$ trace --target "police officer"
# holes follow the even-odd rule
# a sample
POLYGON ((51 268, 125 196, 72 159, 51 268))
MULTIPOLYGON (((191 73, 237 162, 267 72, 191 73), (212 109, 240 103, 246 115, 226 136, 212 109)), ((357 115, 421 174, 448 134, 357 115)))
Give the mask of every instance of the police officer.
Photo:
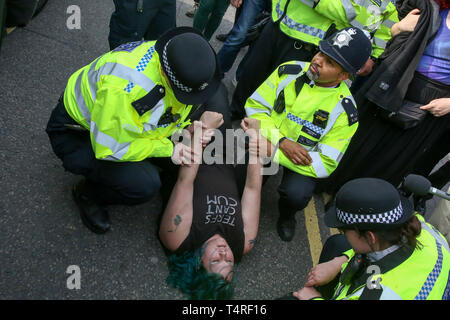
POLYGON ((292 241, 295 229, 295 212, 305 208, 312 196, 317 179, 327 177, 336 168, 357 128, 358 117, 354 100, 344 80, 357 73, 371 55, 371 42, 364 32, 358 28, 348 27, 338 32, 333 36, 319 43, 320 52, 315 55, 310 63, 299 61, 290 62, 280 65, 246 102, 245 110, 248 117, 261 120, 261 131, 272 144, 278 146, 274 160, 280 163, 284 168, 283 178, 278 189, 280 195, 279 204, 279 217, 276 230, 283 241, 292 241))
POLYGON ((241 118, 246 100, 279 64, 292 60, 309 61, 318 50, 319 42, 331 35, 337 30, 347 27, 353 26, 368 32, 373 40, 373 48, 371 58, 367 60, 365 65, 358 74, 363 75, 370 73, 375 61, 383 52, 387 42, 391 37, 390 28, 398 19, 397 12, 394 4, 388 0, 381 1, 375 0, 360 1, 346 0, 273 0, 272 5, 272 19, 263 30, 257 41, 252 45, 249 57, 233 96, 231 110, 234 118, 241 118))
POLYGON ((176 0, 114 0, 115 10, 112 14, 110 20, 110 31, 108 39, 111 50, 124 43, 136 41, 144 39, 147 40, 156 40, 164 33, 169 30, 176 27, 176 0))
POLYGON ((218 111, 210 114, 222 117, 219 113, 227 109, 227 93, 220 81, 220 74, 216 55, 213 49, 197 30, 189 27, 171 29, 156 41, 127 43, 101 56, 91 63, 75 72, 69 79, 64 93, 52 114, 47 126, 47 130, 53 150, 62 161, 65 170, 82 175, 86 178, 73 187, 73 196, 80 209, 82 220, 88 228, 97 233, 104 233, 111 227, 105 205, 114 204, 132 205, 142 203, 152 198, 158 191, 166 175, 160 176, 159 172, 161 168, 176 178, 176 169, 171 160, 178 164, 185 164, 192 160, 194 151, 180 143, 173 143, 170 138, 175 131, 187 127, 195 117, 199 118, 204 110, 218 111), (193 105, 205 103, 194 112, 193 105))
POLYGON ((328 227, 337 228, 344 234, 333 236, 326 241, 319 263, 309 272, 305 287, 292 294, 297 298, 303 300, 315 299, 358 300, 450 300, 450 253, 448 244, 442 234, 429 224, 418 214, 414 214, 413 206, 407 198, 401 196, 391 184, 383 180, 374 178, 360 178, 348 182, 338 191, 335 204, 325 215, 325 222, 328 227))

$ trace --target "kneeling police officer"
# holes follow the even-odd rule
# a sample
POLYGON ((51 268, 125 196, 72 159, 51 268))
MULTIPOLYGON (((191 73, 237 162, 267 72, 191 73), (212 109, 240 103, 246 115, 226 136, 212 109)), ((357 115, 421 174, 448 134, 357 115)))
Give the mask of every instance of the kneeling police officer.
POLYGON ((109 230, 110 222, 105 206, 113 204, 135 205, 149 200, 158 192, 166 176, 172 174, 176 182, 177 168, 172 162, 183 165, 192 160, 193 151, 181 143, 173 143, 170 138, 173 133, 188 126, 195 117, 199 118, 202 111, 209 110, 219 117, 227 107, 227 93, 220 81, 220 74, 216 54, 208 42, 194 28, 180 27, 168 31, 156 41, 141 41, 123 44, 77 71, 69 79, 66 88, 51 116, 46 129, 54 152, 62 160, 64 168, 71 173, 82 175, 86 178, 73 187, 73 196, 80 209, 82 221, 92 232, 103 233, 109 230), (194 110, 199 104, 204 104, 198 109, 194 110))

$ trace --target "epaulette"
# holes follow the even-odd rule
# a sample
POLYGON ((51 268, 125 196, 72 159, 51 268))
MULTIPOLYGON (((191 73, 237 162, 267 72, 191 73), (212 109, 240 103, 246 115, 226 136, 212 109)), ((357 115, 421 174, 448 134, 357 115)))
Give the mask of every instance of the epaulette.
POLYGON ((347 98, 344 98, 341 103, 348 117, 349 126, 353 125, 354 123, 358 122, 359 118, 358 116, 358 112, 355 105, 354 104, 351 99, 347 98))
POLYGON ((164 87, 160 85, 156 85, 154 88, 143 97, 136 101, 132 102, 133 106, 140 116, 141 116, 145 113, 153 108, 157 103, 160 100, 165 96, 165 89, 164 87))
POLYGON ((278 75, 280 76, 284 74, 298 74, 302 71, 302 67, 300 65, 294 64, 285 64, 287 65, 283 65, 278 68, 278 75))

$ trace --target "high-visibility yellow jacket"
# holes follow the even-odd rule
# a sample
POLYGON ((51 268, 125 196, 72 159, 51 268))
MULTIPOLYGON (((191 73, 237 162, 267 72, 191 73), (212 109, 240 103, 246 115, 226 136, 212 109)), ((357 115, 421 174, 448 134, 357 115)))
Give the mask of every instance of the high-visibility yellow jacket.
MULTIPOLYGON (((417 248, 408 251, 400 248, 379 260, 372 263, 372 267, 359 274, 353 281, 346 285, 340 282, 336 287, 334 299, 356 300, 360 299, 401 300, 450 300, 450 255, 449 246, 445 238, 430 224, 426 223, 422 216, 416 214, 422 225, 422 230, 417 239, 420 244, 417 248), (376 285, 380 290, 376 291, 376 285)), ((351 259, 356 255, 352 249, 344 253, 351 259)), ((349 266, 348 262, 342 266, 342 273, 349 266)))
POLYGON ((311 63, 296 61, 292 61, 280 65, 270 76, 250 97, 246 102, 245 109, 248 117, 260 120, 261 133, 276 146, 282 136, 299 143, 307 150, 313 161, 309 166, 296 165, 278 149, 275 154, 274 161, 300 174, 320 178, 325 178, 335 170, 347 148, 350 141, 358 126, 356 104, 345 82, 341 82, 336 88, 327 88, 304 83, 298 96, 296 89, 296 81, 301 78, 311 63), (284 94, 285 109, 280 113, 274 110, 275 103, 284 94), (318 125, 315 116, 316 112, 328 113, 328 119, 318 125), (286 73, 282 71, 295 65, 300 66, 297 73, 286 73))
MULTIPOLYGON (((372 56, 378 58, 383 52, 387 43, 391 37, 390 29, 394 23, 399 22, 397 11, 391 0, 320 0, 317 4, 312 0, 291 0, 288 6, 286 15, 280 23, 281 30, 290 37, 294 38, 317 45, 320 40, 324 39, 327 29, 334 23, 337 29, 353 26, 367 31, 372 35, 373 45, 372 56)), ((273 4, 272 17, 274 21, 278 20, 282 15, 287 0, 274 0, 273 4)))
POLYGON ((170 157, 173 151, 173 145, 169 138, 177 129, 183 128, 191 122, 186 119, 192 107, 181 103, 176 99, 170 87, 161 73, 159 57, 154 47, 155 41, 140 41, 122 45, 112 51, 101 56, 90 64, 78 70, 69 78, 64 95, 64 104, 69 115, 78 123, 89 131, 94 152, 97 159, 116 161, 140 161, 149 157, 170 157), (154 106, 150 106, 145 113, 139 113, 132 104, 146 95, 151 92, 155 98, 154 106), (161 118, 165 113, 171 107, 168 112, 179 116, 173 117, 173 122, 160 123, 161 118))

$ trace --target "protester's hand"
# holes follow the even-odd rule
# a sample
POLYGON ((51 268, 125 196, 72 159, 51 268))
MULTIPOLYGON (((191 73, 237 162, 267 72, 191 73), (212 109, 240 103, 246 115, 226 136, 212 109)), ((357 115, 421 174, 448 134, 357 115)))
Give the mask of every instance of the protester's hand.
POLYGON ((327 262, 319 264, 312 268, 308 275, 307 280, 305 284, 308 287, 324 285, 331 281, 340 273, 342 265, 348 260, 345 256, 341 256, 327 262))
POLYGON ((223 115, 219 113, 210 111, 205 111, 200 118, 200 121, 205 125, 207 129, 216 129, 220 127, 224 122, 223 117, 223 115))
POLYGON ((242 120, 240 125, 242 129, 246 132, 249 129, 259 130, 260 128, 260 121, 256 119, 246 117, 242 120))
POLYGON ((450 98, 440 98, 438 99, 433 100, 428 104, 421 107, 420 108, 420 109, 429 111, 433 116, 438 117, 444 116, 450 112, 450 98))
POLYGON ((249 118, 244 118, 241 122, 240 126, 250 137, 250 146, 249 144, 250 153, 259 157, 271 157, 274 150, 275 150, 275 146, 269 141, 259 133, 260 125, 260 120, 249 118))
POLYGON ((177 165, 186 166, 191 166, 197 158, 198 158, 199 154, 195 153, 193 149, 191 147, 187 146, 182 143, 176 143, 174 147, 173 152, 171 158, 173 163, 177 165))
POLYGON ((373 67, 375 63, 371 58, 369 58, 364 65, 357 73, 357 75, 361 76, 365 76, 369 75, 372 71, 373 67))
POLYGON ((322 296, 315 288, 311 287, 305 287, 295 292, 293 292, 293 296, 300 300, 309 300, 313 298, 322 297, 322 296))
POLYGON ((417 24, 420 17, 420 10, 416 8, 411 11, 401 20, 397 23, 392 26, 391 31, 391 36, 395 36, 402 32, 413 32, 417 24))
POLYGON ((235 7, 235 8, 239 8, 241 6, 242 2, 242 0, 230 0, 231 5, 235 7))
POLYGON ((308 166, 312 163, 312 159, 306 149, 299 144, 288 139, 284 139, 280 144, 279 147, 283 154, 295 164, 297 165, 308 166))

